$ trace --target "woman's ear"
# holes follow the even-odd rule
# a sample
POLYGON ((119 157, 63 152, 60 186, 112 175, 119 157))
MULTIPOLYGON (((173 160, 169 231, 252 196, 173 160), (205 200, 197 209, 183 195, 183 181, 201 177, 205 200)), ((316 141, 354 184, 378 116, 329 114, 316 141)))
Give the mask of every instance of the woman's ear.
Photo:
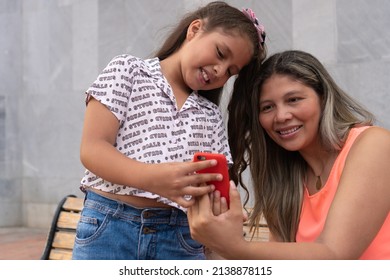
POLYGON ((187 39, 190 40, 195 37, 195 35, 199 33, 201 30, 203 25, 203 21, 201 19, 197 19, 193 21, 192 21, 187 30, 187 39))

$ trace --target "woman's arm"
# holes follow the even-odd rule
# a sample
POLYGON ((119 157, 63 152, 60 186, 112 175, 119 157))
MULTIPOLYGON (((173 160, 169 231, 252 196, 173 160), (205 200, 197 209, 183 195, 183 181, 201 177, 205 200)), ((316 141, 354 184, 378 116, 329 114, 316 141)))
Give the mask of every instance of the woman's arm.
POLYGON ((233 182, 231 182, 230 195, 230 209, 222 214, 215 216, 212 211, 212 203, 208 195, 197 198, 195 204, 189 208, 188 213, 190 227, 192 237, 224 258, 229 259, 319 259, 321 255, 323 259, 326 255, 328 259, 332 259, 333 255, 323 245, 312 243, 293 243, 271 242, 254 242, 246 241, 243 235, 243 231, 242 206, 239 193, 236 188, 233 182))
POLYGON ((354 259, 359 257, 370 244, 383 224, 390 210, 390 132, 384 129, 376 127, 372 127, 363 132, 355 141, 346 160, 343 172, 340 179, 340 183, 333 202, 330 208, 324 229, 318 241, 322 243, 327 244, 332 248, 339 258, 343 258, 354 259))

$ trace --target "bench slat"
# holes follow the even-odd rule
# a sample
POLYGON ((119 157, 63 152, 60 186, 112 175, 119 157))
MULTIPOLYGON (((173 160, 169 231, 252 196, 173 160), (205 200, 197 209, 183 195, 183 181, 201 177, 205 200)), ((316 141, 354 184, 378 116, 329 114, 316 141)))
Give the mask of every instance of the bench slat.
POLYGON ((82 210, 83 206, 83 199, 76 197, 68 197, 62 207, 64 209, 68 211, 79 212, 82 210))
POLYGON ((49 260, 71 260, 72 258, 72 250, 59 249, 53 248, 52 248, 50 252, 49 260))
POLYGON ((75 239, 75 232, 70 232, 58 231, 60 232, 56 232, 54 238, 52 245, 52 247, 57 248, 68 249, 72 250, 73 248, 74 243, 75 239))
POLYGON ((74 230, 77 228, 77 224, 80 218, 81 213, 64 212, 64 211, 60 213, 57 224, 57 227, 61 228, 65 228, 74 230))

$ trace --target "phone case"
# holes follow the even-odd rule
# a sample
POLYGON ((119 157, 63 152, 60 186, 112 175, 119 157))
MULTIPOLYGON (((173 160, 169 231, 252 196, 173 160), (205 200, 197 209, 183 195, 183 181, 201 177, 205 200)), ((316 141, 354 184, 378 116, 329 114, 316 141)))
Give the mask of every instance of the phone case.
POLYGON ((226 157, 222 154, 209 153, 203 152, 198 152, 194 154, 194 162, 213 159, 217 160, 218 164, 215 166, 207 168, 197 171, 197 173, 217 173, 222 174, 224 180, 220 181, 213 181, 207 182, 214 185, 216 189, 221 193, 221 196, 226 198, 228 205, 230 201, 229 198, 229 188, 230 182, 228 168, 226 157))

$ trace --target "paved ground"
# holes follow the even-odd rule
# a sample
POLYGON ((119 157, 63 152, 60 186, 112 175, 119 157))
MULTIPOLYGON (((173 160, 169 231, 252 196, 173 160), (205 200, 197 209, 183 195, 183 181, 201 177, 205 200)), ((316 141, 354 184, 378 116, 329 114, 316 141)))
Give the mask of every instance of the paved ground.
POLYGON ((47 236, 49 229, 22 228, 0 228, 0 260, 39 260, 44 250, 45 245, 47 236))

